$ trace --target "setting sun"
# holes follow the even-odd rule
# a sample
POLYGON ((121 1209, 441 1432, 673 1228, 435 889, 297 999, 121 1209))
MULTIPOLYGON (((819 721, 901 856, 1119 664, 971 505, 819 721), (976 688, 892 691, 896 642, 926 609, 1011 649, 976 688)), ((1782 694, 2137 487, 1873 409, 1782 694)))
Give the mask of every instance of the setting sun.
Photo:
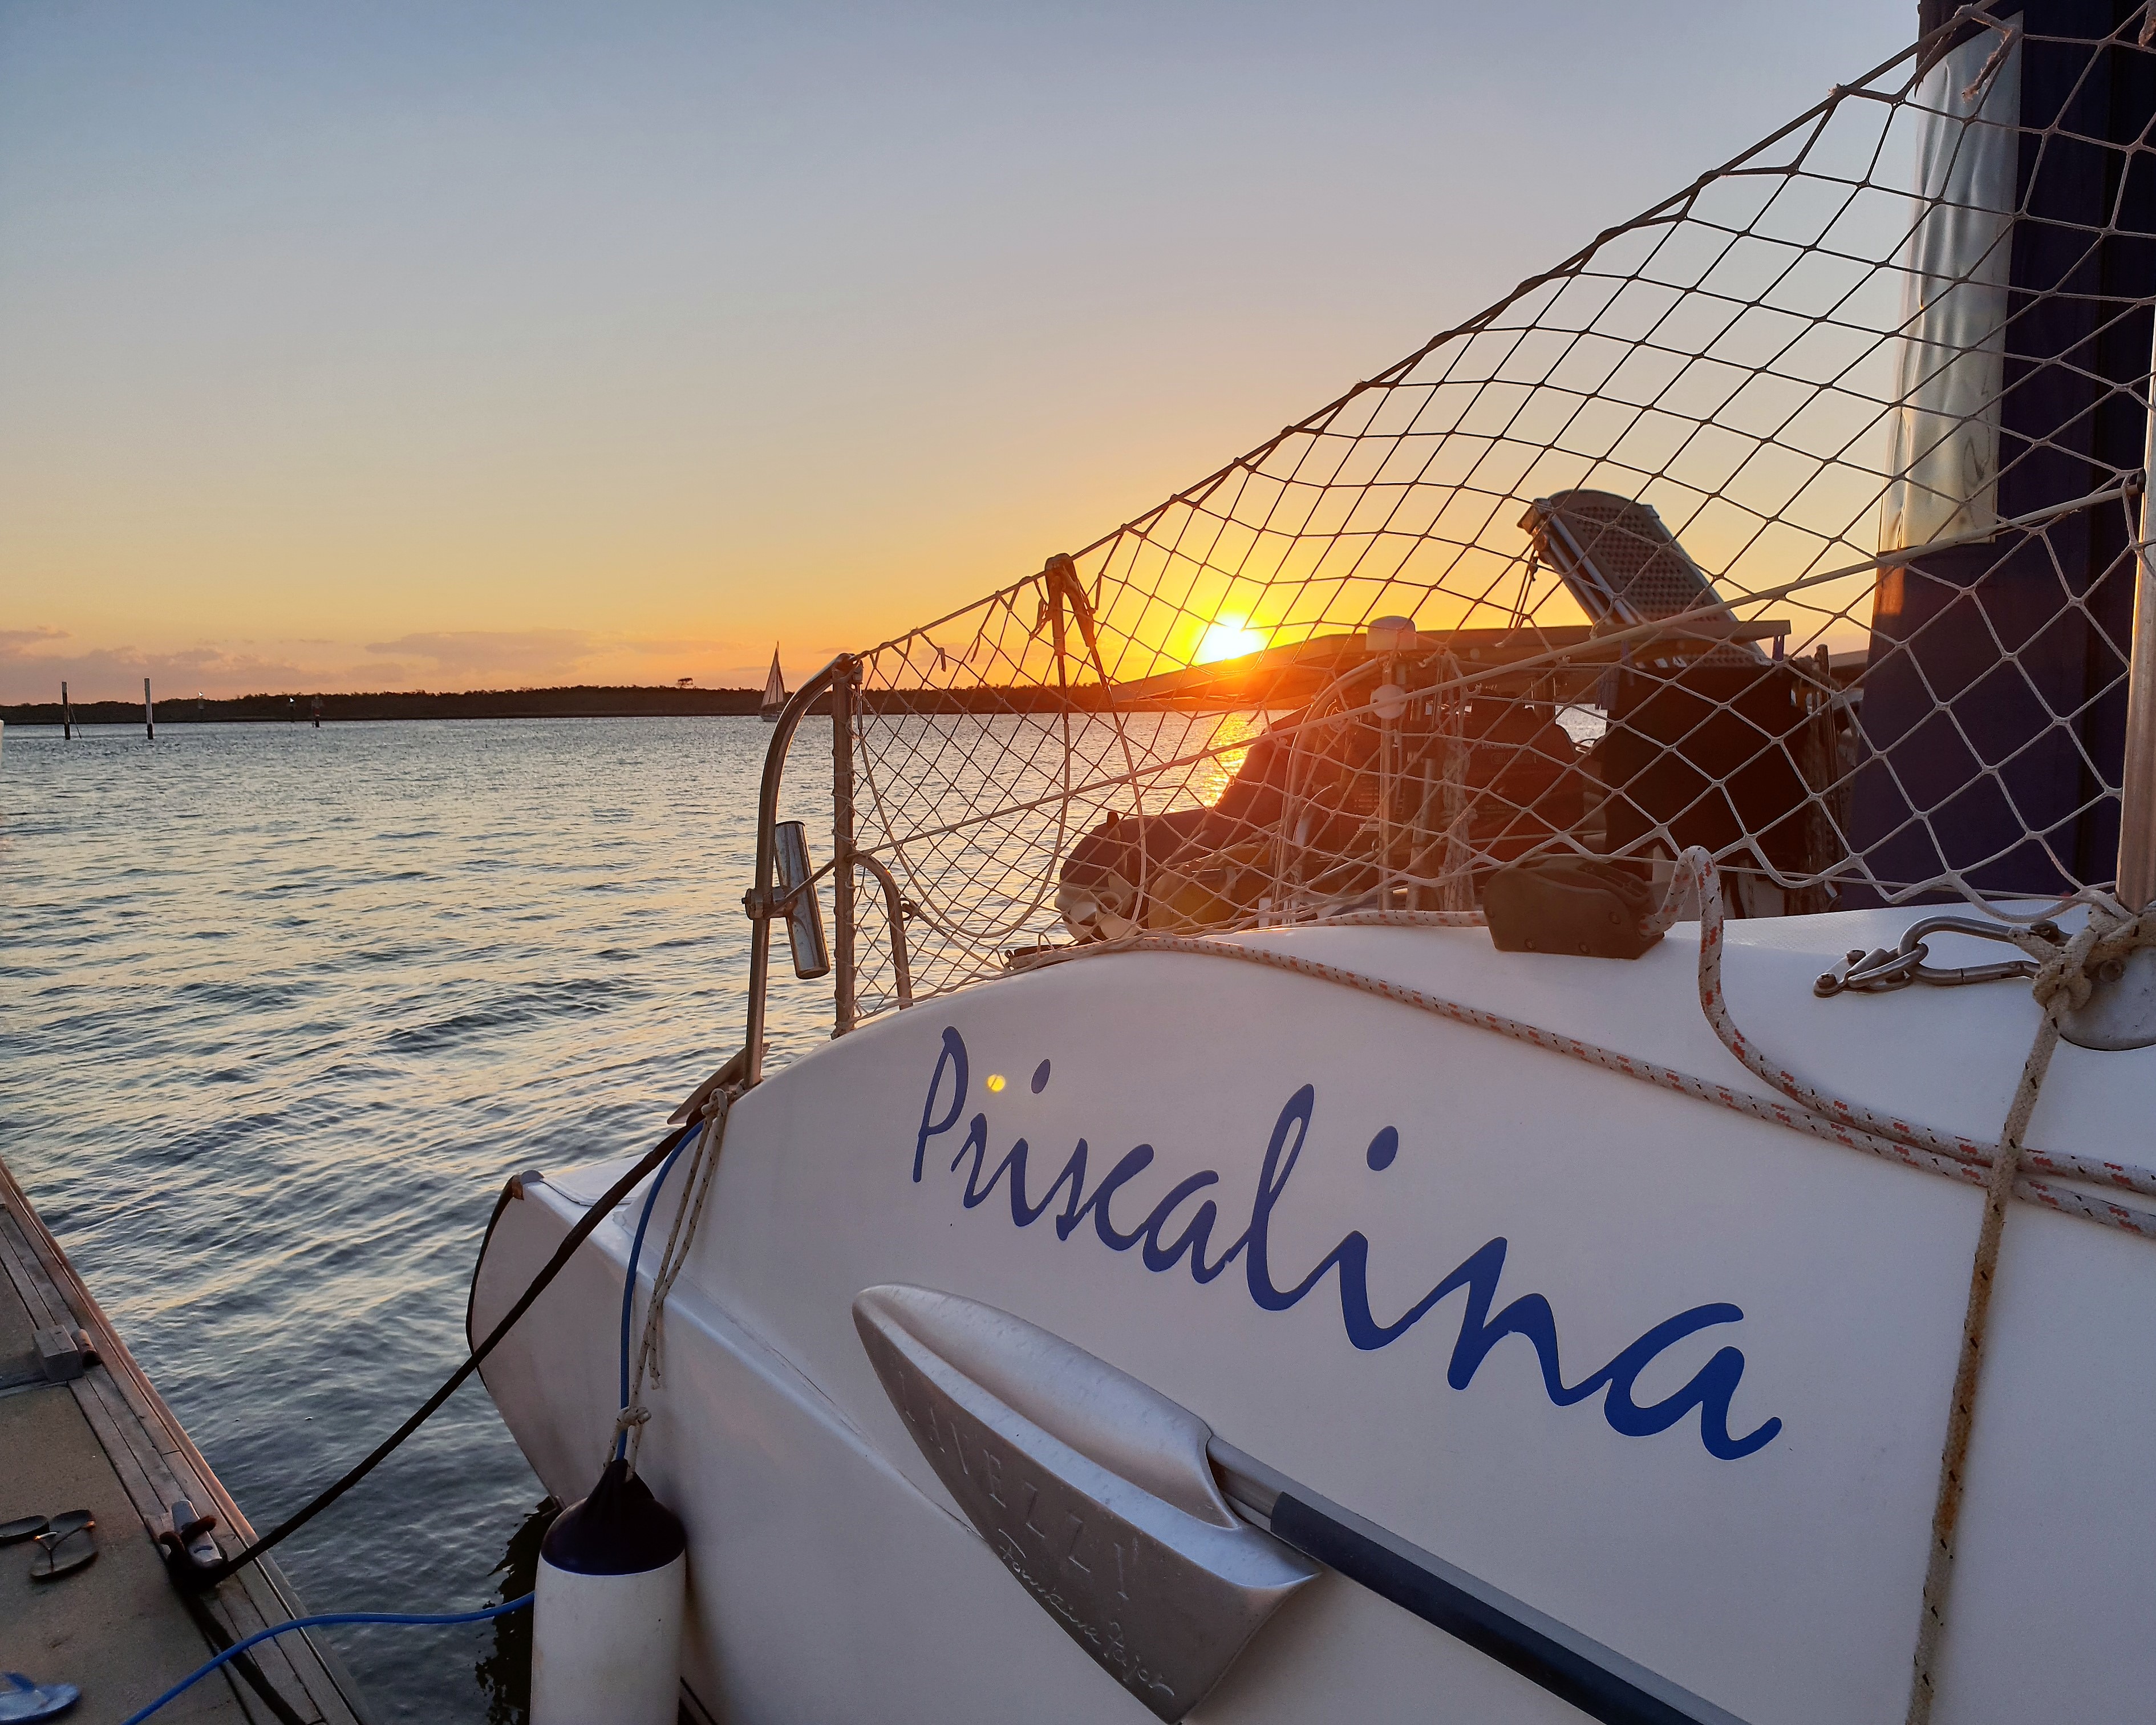
POLYGON ((1263 635, 1248 626, 1245 618, 1223 615, 1210 624, 1202 637, 1194 661, 1198 664, 1209 664, 1261 651, 1265 644, 1263 635))

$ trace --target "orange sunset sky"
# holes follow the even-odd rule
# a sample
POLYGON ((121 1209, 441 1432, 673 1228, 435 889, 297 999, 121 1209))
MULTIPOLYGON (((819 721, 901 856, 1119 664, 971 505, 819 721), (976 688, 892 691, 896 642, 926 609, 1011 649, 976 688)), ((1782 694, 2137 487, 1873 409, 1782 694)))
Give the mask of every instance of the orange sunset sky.
POLYGON ((532 685, 575 681, 756 683, 776 639, 793 678, 1092 541, 1754 138, 1908 39, 1913 4, 1543 3, 742 5, 12 0, 0 8, 0 701, 137 696, 146 673, 167 693, 532 685))

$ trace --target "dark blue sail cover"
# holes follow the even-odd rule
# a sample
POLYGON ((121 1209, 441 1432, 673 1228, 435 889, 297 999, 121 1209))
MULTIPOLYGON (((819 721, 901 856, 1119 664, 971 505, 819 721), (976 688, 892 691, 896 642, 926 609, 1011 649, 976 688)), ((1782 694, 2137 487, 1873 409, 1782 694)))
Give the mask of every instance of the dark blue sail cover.
MULTIPOLYGON (((1922 556, 1880 575, 1861 714, 1871 752, 1854 787, 1851 839, 1881 882, 1922 883, 1952 870, 1976 890, 2046 896, 2114 875, 2121 771, 2138 504, 2130 499, 2084 510, 2037 534, 2003 531, 1989 540, 1922 556)), ((2027 33, 2018 48, 2020 126, 1998 428, 1995 518, 2009 520, 2112 486, 2143 466, 2156 271, 2156 158, 2148 153, 2156 106, 2156 59, 2133 49, 2143 9, 2138 0, 2028 0, 2017 16, 2003 3, 1992 9, 2027 33)), ((1926 30, 1950 18, 1954 0, 1922 0, 1926 30)), ((1843 904, 1876 901, 1869 887, 1844 886, 1843 904)), ((1971 24, 1962 32, 1997 44, 1997 33, 1971 24)))

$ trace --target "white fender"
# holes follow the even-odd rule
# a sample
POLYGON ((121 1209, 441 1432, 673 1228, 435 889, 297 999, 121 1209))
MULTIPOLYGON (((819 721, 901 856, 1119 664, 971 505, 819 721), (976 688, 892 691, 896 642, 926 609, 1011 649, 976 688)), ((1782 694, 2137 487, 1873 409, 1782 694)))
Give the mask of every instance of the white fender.
POLYGON ((542 1543, 534 1606, 531 1725, 676 1725, 687 1559, 683 1526, 619 1460, 610 1461, 590 1497, 562 1512, 542 1543))
POLYGON ((537 1579, 532 1671, 532 1725, 675 1725, 678 1713, 680 1651, 687 1560, 683 1553, 660 1568, 634 1574, 591 1575, 559 1568, 542 1558, 537 1579))

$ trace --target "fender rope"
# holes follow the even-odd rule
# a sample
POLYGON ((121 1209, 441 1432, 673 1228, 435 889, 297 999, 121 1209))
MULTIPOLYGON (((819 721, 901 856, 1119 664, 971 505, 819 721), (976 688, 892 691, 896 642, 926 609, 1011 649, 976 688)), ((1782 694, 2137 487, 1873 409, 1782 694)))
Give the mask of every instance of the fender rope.
MULTIPOLYGON (((663 1315, 670 1288, 685 1263, 711 1190, 732 1107, 740 1091, 737 1085, 717 1088, 701 1106, 702 1124, 685 1177, 687 1194, 677 1207, 662 1253, 644 1324, 631 1367, 628 1352, 628 1332, 636 1276, 636 1253, 633 1250, 624 1283, 622 1370, 624 1399, 608 1439, 608 1457, 624 1456, 634 1474, 643 1434, 652 1412, 639 1400, 647 1370, 654 1386, 663 1381, 663 1315)), ((644 1220, 647 1221, 660 1187, 656 1181, 646 1202, 644 1220)), ((640 1223, 636 1244, 640 1246, 643 1230, 640 1223)))

